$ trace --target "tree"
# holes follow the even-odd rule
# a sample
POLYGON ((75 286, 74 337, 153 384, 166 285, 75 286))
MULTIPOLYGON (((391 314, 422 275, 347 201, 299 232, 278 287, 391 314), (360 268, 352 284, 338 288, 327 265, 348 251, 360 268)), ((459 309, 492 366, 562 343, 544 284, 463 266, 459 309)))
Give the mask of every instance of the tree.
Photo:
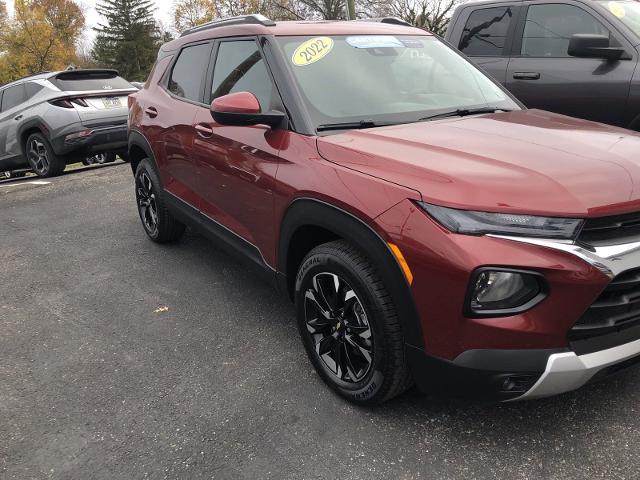
POLYGON ((43 71, 60 70, 77 61, 76 46, 85 24, 83 10, 72 0, 16 0, 13 19, 4 19, 5 25, 3 29, 2 42, 4 54, 0 59, 0 82, 5 82, 43 71))
POLYGON ((426 29, 436 34, 443 36, 446 32, 450 19, 452 13, 459 0, 392 0, 389 2, 383 2, 378 4, 377 13, 381 16, 394 16, 420 28, 426 29))
POLYGON ((147 76, 157 57, 157 53, 161 43, 161 36, 153 16, 154 2, 150 0, 101 0, 96 7, 97 12, 107 21, 98 24, 94 29, 97 33, 93 51, 94 59, 102 66, 117 69, 122 76, 132 81, 143 81, 147 76))
POLYGON ((174 5, 173 16, 175 29, 179 32, 186 30, 210 21, 219 16, 217 6, 215 0, 179 0, 174 5))

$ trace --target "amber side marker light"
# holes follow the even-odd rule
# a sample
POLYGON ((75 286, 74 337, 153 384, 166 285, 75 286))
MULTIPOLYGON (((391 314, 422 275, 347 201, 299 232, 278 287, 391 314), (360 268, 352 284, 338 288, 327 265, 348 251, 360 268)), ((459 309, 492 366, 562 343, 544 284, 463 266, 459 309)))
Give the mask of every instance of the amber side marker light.
POLYGON ((403 255, 398 246, 392 243, 388 243, 388 247, 390 248, 402 270, 409 284, 412 285, 413 281, 413 275, 403 255))

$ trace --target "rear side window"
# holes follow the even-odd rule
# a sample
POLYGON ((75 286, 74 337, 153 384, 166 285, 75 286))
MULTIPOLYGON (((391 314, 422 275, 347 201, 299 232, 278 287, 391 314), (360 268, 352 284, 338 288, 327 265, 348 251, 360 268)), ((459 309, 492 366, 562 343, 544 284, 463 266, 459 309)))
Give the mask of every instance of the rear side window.
POLYGON ((45 87, 41 85, 33 82, 29 82, 25 84, 26 92, 26 96, 27 100, 32 98, 44 88, 45 87))
POLYGON ((502 56, 508 32, 513 16, 513 12, 512 7, 497 7, 477 10, 471 14, 464 28, 459 47, 462 52, 470 56, 502 56))
POLYGON ((229 94, 243 91, 253 93, 259 101, 262 111, 270 111, 273 92, 273 85, 264 61, 258 48, 254 41, 228 41, 220 44, 215 64, 211 100, 229 94))
POLYGON ((525 56, 540 57, 568 57, 568 48, 571 37, 575 34, 596 34, 609 36, 611 32, 590 14, 578 7, 566 4, 543 4, 530 6, 527 13, 526 22, 522 42, 521 54, 525 56))
POLYGON ((200 103, 202 101, 203 81, 209 62, 211 50, 211 45, 207 43, 185 48, 181 51, 180 55, 173 68, 168 84, 168 90, 176 96, 200 103))
POLYGON ((2 97, 2 105, 1 109, 3 112, 11 109, 21 104, 26 100, 25 89, 24 84, 15 86, 4 89, 4 93, 2 97))
POLYGON ((127 81, 111 72, 95 72, 79 70, 61 73, 49 81, 63 91, 91 91, 127 89, 135 88, 127 81))

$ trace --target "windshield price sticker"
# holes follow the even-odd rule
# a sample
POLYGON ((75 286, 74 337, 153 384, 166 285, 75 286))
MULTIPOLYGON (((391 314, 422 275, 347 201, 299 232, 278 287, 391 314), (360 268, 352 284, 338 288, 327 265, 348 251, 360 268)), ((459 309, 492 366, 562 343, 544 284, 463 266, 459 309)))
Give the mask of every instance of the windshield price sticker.
POLYGON ((377 36, 356 36, 348 37, 346 40, 348 44, 355 48, 364 49, 389 48, 405 48, 405 45, 395 37, 390 36, 375 35, 377 36))
POLYGON ((610 12, 619 18, 624 18, 626 14, 626 13, 625 9, 623 5, 615 1, 612 1, 608 4, 610 12))
POLYGON ((328 37, 317 37, 309 40, 300 45, 295 51, 292 58, 293 64, 297 66, 306 66, 314 63, 320 60, 329 54, 333 48, 334 42, 332 38, 328 37))

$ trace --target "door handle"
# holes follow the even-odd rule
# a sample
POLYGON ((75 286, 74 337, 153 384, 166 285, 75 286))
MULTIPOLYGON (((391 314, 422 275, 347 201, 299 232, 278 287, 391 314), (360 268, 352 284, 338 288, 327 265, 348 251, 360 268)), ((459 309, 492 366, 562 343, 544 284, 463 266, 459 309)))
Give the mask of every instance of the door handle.
POLYGON ((145 113, 151 118, 155 118, 158 116, 158 112, 156 108, 154 107, 149 107, 145 109, 145 113))
POLYGON ((23 115, 19 115, 13 119, 16 121, 18 121, 22 119, 23 117, 23 115))
POLYGON ((537 72, 516 72, 512 75, 514 79, 525 80, 538 80, 541 78, 541 74, 537 72))
POLYGON ((197 131, 198 135, 202 137, 203 138, 210 138, 212 137, 214 132, 213 129, 209 126, 205 124, 199 124, 195 125, 195 127, 196 132, 197 131))

